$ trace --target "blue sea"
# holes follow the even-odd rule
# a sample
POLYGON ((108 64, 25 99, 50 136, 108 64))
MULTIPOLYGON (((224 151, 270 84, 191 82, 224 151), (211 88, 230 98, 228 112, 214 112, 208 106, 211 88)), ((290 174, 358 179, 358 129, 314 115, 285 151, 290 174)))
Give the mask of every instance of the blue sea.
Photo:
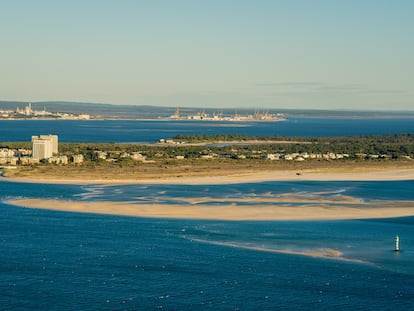
MULTIPOLYGON (((315 182, 271 182, 217 185, 64 185, 20 183, 0 180, 0 310, 276 310, 283 309, 310 310, 414 310, 414 217, 336 221, 214 221, 142 218, 50 211, 18 207, 7 204, 8 200, 20 198, 58 199, 80 201, 123 201, 185 204, 188 198, 205 198, 233 200, 249 197, 275 197, 288 194, 312 198, 332 198, 346 196, 372 202, 414 201, 414 181, 359 182, 355 181, 315 182), (327 248, 342 252, 342 258, 321 258, 302 255, 272 252, 276 250, 288 250, 296 252, 317 252, 327 248), (401 252, 394 252, 394 238, 399 234, 401 252)), ((0 123, 0 141, 30 140, 31 135, 57 133, 61 141, 115 141, 119 142, 150 141, 181 133, 196 133, 203 130, 197 124, 157 121, 5 121, 0 123)), ((204 125, 209 133, 245 129, 251 135, 321 136, 331 127, 329 135, 414 133, 414 125, 407 120, 375 120, 364 125, 363 120, 335 120, 336 127, 332 120, 298 119, 296 123, 285 123, 285 135, 279 126, 285 122, 272 123, 243 124, 239 127, 204 125), (349 124, 360 124, 352 129, 349 124)))
POLYGON ((282 122, 249 122, 207 121, 149 120, 60 120, 6 120, 0 121, 0 142, 17 141, 30 141, 32 135, 50 133, 58 135, 60 141, 69 142, 111 142, 122 143, 139 142, 144 143, 155 142, 163 138, 170 138, 179 134, 189 135, 196 134, 240 134, 252 136, 339 136, 414 133, 414 118, 330 118, 326 119, 318 118, 290 118, 282 122))

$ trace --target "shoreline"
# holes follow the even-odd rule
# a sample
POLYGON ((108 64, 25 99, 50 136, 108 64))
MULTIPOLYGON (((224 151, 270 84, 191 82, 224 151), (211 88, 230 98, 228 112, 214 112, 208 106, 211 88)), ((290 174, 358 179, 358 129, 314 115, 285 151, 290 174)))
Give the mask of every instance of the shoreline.
POLYGON ((34 183, 57 184, 92 184, 115 185, 144 184, 224 184, 251 183, 281 181, 393 181, 414 180, 414 168, 378 168, 370 169, 357 167, 353 170, 347 169, 326 168, 320 169, 291 170, 259 171, 250 171, 235 173, 233 170, 223 174, 209 175, 189 175, 153 177, 142 177, 122 179, 105 178, 88 178, 88 175, 81 178, 73 178, 65 176, 59 178, 55 176, 43 176, 39 178, 37 176, 23 177, 0 177, 0 181, 9 182, 34 183))

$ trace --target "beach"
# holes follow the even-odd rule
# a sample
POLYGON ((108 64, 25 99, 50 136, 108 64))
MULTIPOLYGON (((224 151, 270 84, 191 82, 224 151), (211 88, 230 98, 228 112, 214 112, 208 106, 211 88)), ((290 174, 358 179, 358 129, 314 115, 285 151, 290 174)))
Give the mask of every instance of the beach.
MULTIPOLYGON (((176 203, 158 203, 163 201, 162 197, 152 196, 150 201, 138 203, 133 201, 127 202, 119 202, 107 201, 99 202, 87 201, 35 199, 13 200, 7 203, 24 207, 54 210, 142 217, 193 219, 237 220, 319 220, 385 218, 410 216, 414 215, 414 203, 409 201, 377 201, 373 203, 367 203, 359 198, 340 195, 329 197, 324 197, 316 193, 314 197, 301 195, 296 193, 284 193, 277 196, 265 197, 251 197, 247 195, 236 199, 230 198, 199 197, 183 198, 168 198, 176 203)), ((299 173, 292 170, 249 172, 238 173, 230 172, 224 176, 219 175, 209 176, 190 176, 154 178, 120 179, 75 179, 62 177, 58 178, 36 178, 32 176, 25 178, 2 178, 6 181, 35 183, 101 185, 107 186, 116 185, 140 184, 151 185, 205 185, 253 183, 279 181, 383 181, 414 180, 414 169, 386 168, 375 167, 375 169, 357 169, 353 170, 335 169, 303 170, 299 173)))
POLYGON ((382 181, 405 180, 414 180, 414 167, 408 166, 403 168, 390 166, 382 167, 379 165, 374 167, 358 166, 352 169, 346 168, 336 168, 302 169, 294 170, 290 169, 270 170, 241 170, 243 171, 231 170, 211 173, 195 174, 184 172, 178 175, 158 175, 146 176, 145 174, 137 176, 133 178, 122 176, 111 176, 111 178, 102 178, 91 175, 76 176, 64 174, 56 174, 49 176, 32 175, 23 177, 13 177, 1 178, 5 181, 16 182, 63 184, 100 184, 111 185, 134 184, 211 184, 248 183, 275 181, 382 181))

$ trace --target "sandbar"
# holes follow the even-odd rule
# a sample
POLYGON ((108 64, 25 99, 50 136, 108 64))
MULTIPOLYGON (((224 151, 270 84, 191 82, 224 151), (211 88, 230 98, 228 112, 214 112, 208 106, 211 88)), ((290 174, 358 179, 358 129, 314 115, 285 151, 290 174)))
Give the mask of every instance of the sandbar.
POLYGON ((360 262, 362 261, 356 259, 352 259, 344 257, 342 252, 338 250, 327 248, 308 250, 279 249, 271 248, 246 245, 232 242, 211 241, 194 238, 190 240, 202 243, 231 247, 249 250, 256 251, 264 252, 285 254, 305 256, 310 257, 314 257, 328 259, 333 259, 345 261, 360 262))
POLYGON ((193 219, 234 221, 255 220, 335 220, 381 218, 405 217, 414 215, 414 202, 409 201, 393 202, 387 201, 363 204, 357 206, 320 204, 310 205, 296 205, 292 206, 286 205, 263 205, 259 204, 251 205, 224 204, 220 205, 169 204, 147 203, 142 204, 134 202, 92 201, 74 201, 31 199, 21 199, 17 200, 11 200, 6 203, 22 207, 85 213, 108 214, 113 215, 158 218, 193 219))

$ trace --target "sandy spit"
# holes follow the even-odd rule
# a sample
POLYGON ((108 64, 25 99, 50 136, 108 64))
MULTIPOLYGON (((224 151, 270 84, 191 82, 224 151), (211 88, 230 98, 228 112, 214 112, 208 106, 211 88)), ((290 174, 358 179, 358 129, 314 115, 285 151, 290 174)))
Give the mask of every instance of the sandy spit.
POLYGON ((35 208, 62 211, 118 215, 127 216, 158 218, 221 220, 329 220, 354 219, 386 218, 410 216, 414 216, 414 202, 383 203, 374 206, 368 205, 354 207, 346 206, 331 206, 322 204, 309 206, 291 206, 247 205, 190 205, 168 204, 142 204, 123 202, 113 202, 109 201, 101 202, 73 201, 47 200, 33 199, 23 199, 19 200, 11 200, 6 203, 29 208, 35 208))

